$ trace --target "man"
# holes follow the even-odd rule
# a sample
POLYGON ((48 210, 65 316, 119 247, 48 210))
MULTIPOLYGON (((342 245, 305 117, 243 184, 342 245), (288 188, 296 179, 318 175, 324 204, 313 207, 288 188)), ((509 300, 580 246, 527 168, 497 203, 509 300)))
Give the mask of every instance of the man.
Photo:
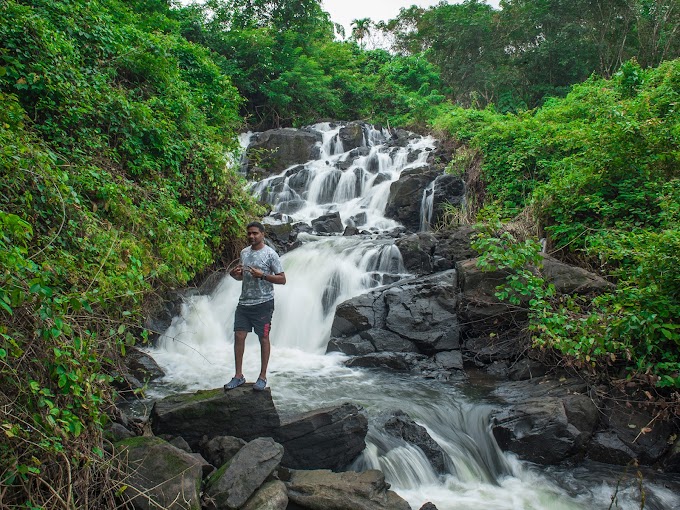
POLYGON ((265 390, 267 383, 266 375, 270 351, 270 334, 271 320, 274 309, 274 284, 282 285, 287 282, 280 259, 276 252, 264 243, 265 227, 259 222, 252 222, 247 225, 247 237, 250 245, 241 251, 239 265, 229 273, 233 278, 242 282, 242 289, 235 315, 234 332, 235 376, 224 386, 225 390, 231 390, 246 383, 242 370, 242 365, 247 333, 253 329, 259 338, 261 349, 261 370, 258 378, 253 386, 253 390, 260 391, 265 390))

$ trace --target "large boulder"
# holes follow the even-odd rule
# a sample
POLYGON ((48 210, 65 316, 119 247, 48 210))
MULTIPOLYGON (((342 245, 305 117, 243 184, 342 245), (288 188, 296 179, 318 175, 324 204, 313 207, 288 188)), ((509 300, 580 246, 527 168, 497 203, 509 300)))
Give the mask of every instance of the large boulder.
POLYGON ((126 475, 122 483, 125 488, 123 496, 130 501, 135 509, 148 510, 159 508, 165 508, 169 510, 201 510, 200 494, 203 470, 202 462, 198 458, 175 447, 158 437, 134 437, 116 443, 115 450, 125 464, 126 475))
POLYGON ((359 336, 371 342, 376 351, 392 350, 433 355, 441 351, 448 351, 460 348, 458 319, 455 313, 457 301, 456 271, 449 271, 422 278, 410 279, 376 289, 370 292, 344 302, 337 306, 331 333, 334 348, 342 348, 343 343, 337 339, 359 336))
POLYGON ((437 176, 439 172, 426 165, 420 167, 404 170, 401 174, 398 180, 392 183, 390 188, 390 192, 385 211, 385 216, 399 222, 412 232, 416 232, 420 229, 421 217, 420 213, 423 196, 424 191, 428 186, 437 176))
POLYGON ((250 440, 264 436, 270 436, 280 425, 279 416, 274 406, 269 388, 261 392, 253 392, 251 383, 227 392, 222 389, 210 390, 187 394, 177 394, 157 401, 153 406, 150 417, 153 432, 157 435, 164 434, 183 437, 195 451, 198 447, 204 435, 210 438, 217 436, 234 436, 246 440, 250 440))
POLYGON ((395 243, 401 253, 404 265, 409 272, 421 275, 455 268, 457 262, 473 258, 479 254, 471 247, 472 240, 475 230, 467 225, 454 228, 438 230, 433 232, 418 232, 401 237, 395 243))
POLYGON ((389 490, 390 485, 385 480, 382 472, 375 470, 369 470, 362 473, 351 472, 335 473, 323 469, 313 471, 292 471, 288 480, 285 481, 290 501, 296 504, 298 508, 314 510, 410 510, 410 505, 394 492, 389 490))
POLYGON ((346 152, 366 145, 363 129, 363 127, 360 123, 351 122, 339 129, 338 137, 342 144, 343 150, 346 152))
POLYGON ((304 163, 319 156, 319 143, 322 139, 321 134, 315 131, 308 131, 290 128, 281 128, 267 131, 253 135, 246 154, 248 172, 276 174, 291 166, 304 163))
POLYGON ((297 469, 326 469, 339 470, 344 468, 354 460, 365 448, 365 439, 368 428, 367 419, 355 404, 346 403, 341 405, 313 411, 286 418, 279 429, 275 433, 276 440, 283 445, 285 452, 282 463, 286 467, 297 469))
POLYGON ((492 431, 501 449, 514 452, 522 459, 542 464, 557 464, 573 456, 583 456, 586 446, 595 432, 599 422, 600 415, 596 404, 588 393, 586 385, 580 380, 563 377, 544 376, 528 380, 505 383, 495 390, 495 395, 508 402, 509 406, 494 412, 492 416, 492 431))
POLYGON ((460 207, 465 198, 465 185, 461 177, 448 174, 444 174, 436 177, 433 188, 432 215, 429 225, 436 226, 444 217, 447 205, 451 205, 460 207))
POLYGON ((223 510, 224 509, 235 510, 242 507, 248 500, 269 478, 279 466, 283 455, 283 447, 270 438, 258 438, 248 443, 226 464, 210 477, 206 485, 207 508, 223 510))

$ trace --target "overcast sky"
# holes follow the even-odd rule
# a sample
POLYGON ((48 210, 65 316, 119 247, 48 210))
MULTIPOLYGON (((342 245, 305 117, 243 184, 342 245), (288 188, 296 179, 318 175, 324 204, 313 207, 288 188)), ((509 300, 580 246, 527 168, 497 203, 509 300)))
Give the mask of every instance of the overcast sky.
MULTIPOLYGON (((429 7, 438 4, 441 0, 322 0, 323 9, 331 15, 331 20, 345 27, 346 36, 351 35, 351 22, 356 19, 369 18, 373 21, 386 21, 394 18, 398 15, 400 8, 416 5, 423 7, 429 7)), ((486 3, 496 8, 499 6, 499 0, 486 0, 486 3)), ((460 3, 460 1, 450 0, 446 3, 460 3)))

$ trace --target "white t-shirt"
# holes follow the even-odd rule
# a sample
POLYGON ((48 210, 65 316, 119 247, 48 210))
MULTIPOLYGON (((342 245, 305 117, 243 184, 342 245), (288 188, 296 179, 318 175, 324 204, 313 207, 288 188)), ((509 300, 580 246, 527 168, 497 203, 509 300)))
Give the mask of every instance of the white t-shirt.
POLYGON ((263 303, 274 299, 274 288, 273 284, 263 279, 255 279, 246 268, 251 267, 256 268, 264 272, 265 275, 278 274, 284 272, 281 261, 277 253, 273 249, 266 245, 258 250, 254 250, 249 246, 242 250, 240 256, 240 261, 244 268, 243 272, 242 289, 239 304, 248 306, 263 303))

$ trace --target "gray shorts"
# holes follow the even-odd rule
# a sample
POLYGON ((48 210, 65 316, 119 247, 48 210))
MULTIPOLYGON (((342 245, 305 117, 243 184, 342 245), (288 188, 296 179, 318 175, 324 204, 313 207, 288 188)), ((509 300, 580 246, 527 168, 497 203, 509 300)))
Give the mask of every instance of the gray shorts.
POLYGON ((269 337, 271 326, 271 321, 274 310, 274 299, 260 304, 250 306, 239 304, 236 309, 234 323, 234 331, 245 331, 247 332, 254 331, 259 338, 265 337, 269 337))

